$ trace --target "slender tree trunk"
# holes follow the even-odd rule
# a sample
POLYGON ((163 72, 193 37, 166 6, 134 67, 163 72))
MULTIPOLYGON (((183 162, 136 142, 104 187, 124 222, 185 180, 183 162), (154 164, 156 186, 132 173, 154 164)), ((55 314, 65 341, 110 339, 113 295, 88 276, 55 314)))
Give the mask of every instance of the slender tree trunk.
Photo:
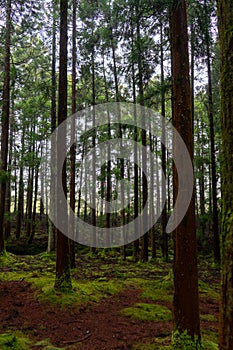
MULTIPOLYGON (((138 62, 137 60, 138 66, 138 77, 139 97, 140 105, 144 107, 144 94, 143 83, 142 62, 141 58, 142 54, 141 41, 140 22, 139 15, 139 4, 137 3, 135 8, 136 14, 136 36, 137 40, 138 62)), ((142 222, 142 229, 144 233, 144 231, 148 221, 148 201, 147 203, 148 195, 147 180, 144 172, 142 172, 142 206, 145 214, 143 215, 142 222)), ((145 117, 142 109, 142 117, 141 115, 142 122, 141 129, 142 127, 141 135, 143 149, 142 147, 142 169, 147 169, 147 154, 146 152, 147 136, 145 128, 145 117)), ((142 242, 141 261, 148 261, 148 232, 145 232, 142 238, 142 242)))
POLYGON ((233 200, 233 183, 232 179, 233 169, 232 153, 233 145, 233 136, 232 132, 233 128, 233 100, 232 96, 233 86, 233 33, 232 29, 233 17, 233 9, 231 0, 217 0, 218 9, 219 31, 221 66, 221 110, 222 144, 222 231, 221 235, 222 261, 222 284, 220 310, 220 329, 219 346, 220 350, 229 350, 233 349, 233 262, 233 200))
POLYGON ((7 181, 7 168, 8 148, 9 130, 10 108, 10 56, 11 34, 11 0, 7 0, 6 5, 6 28, 5 51, 5 59, 4 68, 5 74, 4 79, 3 92, 2 115, 1 121, 2 125, 1 138, 1 150, 0 171, 4 174, 4 178, 1 182, 0 191, 0 255, 4 249, 4 221, 5 205, 5 201, 7 181))
MULTIPOLYGON (((92 181, 91 200, 92 204, 91 213, 91 222, 93 233, 93 240, 91 249, 92 253, 96 254, 96 152, 95 148, 96 144, 96 130, 94 129, 93 133, 92 142, 93 151, 92 166, 92 181)), ((94 44, 92 48, 91 59, 92 81, 92 100, 93 114, 92 112, 93 118, 93 128, 95 128, 96 121, 95 104, 96 106, 96 95, 95 74, 95 53, 94 44)))
MULTIPOLYGON (((106 221, 105 225, 106 229, 105 241, 107 246, 109 245, 109 238, 110 240, 109 234, 109 230, 111 222, 110 204, 111 198, 111 168, 110 153, 111 155, 110 148, 111 131, 110 120, 110 115, 109 110, 107 111, 108 115, 108 141, 109 139, 108 148, 108 157, 107 155, 108 160, 106 168, 107 183, 106 184, 106 221)), ((109 95, 108 91, 106 75, 105 66, 104 53, 103 56, 103 72, 105 87, 106 102, 108 103, 109 101, 109 95)))
MULTIPOLYGON (((113 33, 113 30, 111 22, 111 15, 110 17, 110 42, 112 53, 113 67, 113 71, 115 87, 115 98, 116 102, 120 102, 120 95, 117 70, 116 56, 116 52, 113 33)), ((122 157, 119 161, 120 172, 121 176, 120 190, 121 196, 121 202, 122 200, 121 206, 122 208, 120 212, 121 220, 121 227, 123 239, 123 243, 125 240, 125 224, 124 191, 124 160, 122 157)), ((120 146, 122 149, 122 133, 121 116, 121 112, 119 107, 118 112, 118 120, 119 124, 118 133, 118 137, 120 140, 120 146)), ((126 258, 126 252, 125 245, 124 243, 121 247, 121 256, 124 261, 126 258)))
POLYGON ((150 232, 151 246, 151 250, 152 258, 156 258, 156 247, 155 234, 154 217, 155 215, 154 210, 154 137, 151 133, 151 129, 150 131, 150 137, 149 135, 150 141, 150 189, 151 187, 150 194, 150 232))
MULTIPOLYGON (((68 42, 67 38, 68 28, 67 20, 68 10, 68 0, 60 0, 60 55, 59 59, 60 63, 59 74, 59 88, 58 111, 58 125, 65 121, 67 116, 67 46, 68 42)), ((56 261, 56 270, 55 289, 62 290, 69 290, 72 288, 70 272, 69 247, 68 238, 57 227, 57 238, 56 261)), ((64 161, 62 169, 62 189, 57 182, 57 221, 62 220, 63 227, 68 233, 68 216, 67 207, 61 207, 60 196, 63 190, 66 197, 67 197, 66 161, 64 161), (62 219, 58 216, 62 214, 62 219)), ((58 130, 57 150, 57 154, 61 155, 61 159, 65 153, 66 145, 66 140, 63 139, 58 130)), ((59 170, 59 156, 57 159, 59 170)))
MULTIPOLYGON (((42 170, 41 168, 41 173, 40 180, 41 184, 40 185, 41 192, 40 201, 40 222, 42 219, 43 214, 44 216, 44 209, 45 211, 44 203, 43 199, 45 198, 45 176, 46 178, 45 172, 45 168, 44 166, 42 170)), ((41 160, 43 156, 43 142, 41 142, 41 160)))
MULTIPOLYGON (((139 209, 139 191, 138 187, 139 185, 138 154, 138 148, 137 144, 138 140, 138 129, 135 125, 134 132, 134 219, 138 219, 139 209)), ((136 98, 136 87, 135 68, 135 64, 133 58, 132 59, 132 78, 133 98, 133 102, 135 106, 134 109, 134 124, 137 125, 137 119, 136 98)), ((138 239, 134 241, 133 246, 133 259, 135 262, 139 261, 140 257, 140 250, 139 252, 140 244, 140 240, 138 239)), ((134 43, 134 29, 133 20, 131 17, 131 49, 133 53, 134 43)), ((140 230, 140 228, 136 222, 135 220, 134 231, 140 230)))
MULTIPOLYGON (((78 201, 78 205, 77 214, 79 218, 81 214, 81 200, 82 188, 82 184, 84 168, 83 163, 85 147, 85 141, 83 141, 82 151, 81 156, 81 167, 79 179, 79 184, 78 201)), ((85 214, 84 216, 84 222, 85 220, 85 214)), ((85 202, 86 204, 86 201, 85 202)))
POLYGON ((38 188, 39 172, 38 155, 37 153, 36 158, 35 175, 35 183, 34 198, 33 207, 32 218, 32 222, 30 236, 28 240, 28 243, 31 244, 34 238, 36 229, 36 214, 37 206, 38 188))
MULTIPOLYGON (((26 232, 26 236, 30 238, 32 227, 32 219, 33 199, 34 182, 35 168, 35 161, 36 163, 35 149, 36 145, 35 144, 35 140, 33 140, 33 136, 31 138, 31 142, 33 142, 32 148, 30 145, 30 154, 32 151, 32 163, 29 169, 28 187, 27 190, 27 215, 26 232)), ((32 122, 34 123, 32 127, 31 128, 31 135, 35 134, 35 120, 32 122)))
POLYGON ((18 239, 20 238, 22 222, 23 215, 24 209, 24 183, 23 178, 24 174, 23 167, 24 148, 25 138, 25 126, 23 125, 22 137, 21 139, 22 151, 20 163, 19 185, 18 198, 17 212, 16 223, 16 238, 18 239))
POLYGON ((160 47, 161 75, 161 103, 162 125, 162 141, 161 145, 162 155, 162 169, 164 176, 162 176, 162 194, 161 192, 162 198, 163 207, 162 212, 162 234, 163 238, 162 251, 163 259, 164 257, 167 261, 168 259, 168 239, 166 231, 167 221, 167 212, 166 189, 166 173, 167 175, 166 166, 166 149, 165 144, 166 140, 165 131, 165 119, 166 115, 165 104, 165 98, 164 75, 164 51, 163 46, 164 42, 163 37, 163 26, 161 22, 160 24, 160 47))
MULTIPOLYGON (((72 39, 72 115, 76 113, 76 70, 77 56, 76 33, 76 20, 77 4, 75 0, 73 2, 73 15, 72 24, 73 28, 72 39)), ((70 209, 75 213, 75 165, 76 151, 74 142, 75 138, 75 118, 72 118, 71 125, 71 143, 73 143, 70 150, 70 163, 71 168, 70 173, 71 171, 70 186, 70 209)), ((70 260, 70 264, 71 268, 75 268, 75 249, 74 240, 70 239, 69 238, 70 260)), ((69 226, 70 232, 69 237, 74 236, 74 231, 75 229, 73 219, 69 219, 69 226)))
MULTIPOLYGON (((53 0, 53 22, 52 45, 52 56, 51 79, 51 133, 53 133, 56 128, 56 92, 57 88, 56 75, 56 13, 57 11, 56 0, 53 0)), ((55 243, 56 229, 52 221, 48 219, 48 245, 47 250, 49 253, 55 250, 55 243)), ((56 190, 56 182, 52 180, 50 191, 50 210, 56 210, 54 203, 55 194, 56 190)), ((55 149, 57 145, 51 145, 51 159, 52 157, 51 163, 53 160, 56 155, 55 149)), ((51 165, 51 179, 55 179, 55 169, 51 165)))
POLYGON ((29 175, 27 191, 27 215, 26 220, 27 218, 26 227, 26 236, 29 237, 31 233, 32 221, 32 213, 33 195, 33 189, 34 171, 34 165, 29 171, 29 175))
MULTIPOLYGON (((212 81, 211 67, 210 54, 210 44, 209 31, 206 31, 206 45, 208 80, 208 112, 210 131, 211 158, 211 170, 212 192, 212 202, 213 206, 212 217, 212 225, 214 240, 214 257, 216 263, 220 263, 220 242, 219 237, 218 210, 217 187, 216 163, 215 142, 214 121, 213 104, 212 81)), ((207 18, 207 5, 205 0, 204 6, 207 18)))
POLYGON ((5 222, 4 233, 5 231, 5 238, 7 239, 11 234, 11 182, 12 162, 13 151, 14 127, 13 128, 14 123, 13 119, 14 113, 14 103, 12 99, 12 115, 10 118, 10 133, 9 156, 8 165, 9 179, 7 183, 6 193, 5 204, 5 211, 8 216, 5 222))
MULTIPOLYGON (((175 257, 174 264, 174 300, 173 304, 174 308, 174 330, 179 332, 179 334, 186 332, 194 339, 195 336, 200 338, 199 300, 198 291, 197 254, 196 241, 195 208, 195 198, 193 194, 191 202, 182 222, 177 227, 174 232, 175 257)), ((186 2, 183 0, 173 0, 171 19, 172 47, 173 79, 173 123, 185 143, 193 161, 193 146, 192 123, 191 104, 189 70, 188 43, 187 27, 186 2)), ((176 199, 178 192, 178 174, 174 170, 174 199, 176 199)), ((181 151, 177 147, 175 139, 174 141, 174 156, 181 157, 181 151)), ((183 170, 186 171, 186 165, 183 163, 183 170)), ((197 346, 195 341, 193 348, 197 346)))

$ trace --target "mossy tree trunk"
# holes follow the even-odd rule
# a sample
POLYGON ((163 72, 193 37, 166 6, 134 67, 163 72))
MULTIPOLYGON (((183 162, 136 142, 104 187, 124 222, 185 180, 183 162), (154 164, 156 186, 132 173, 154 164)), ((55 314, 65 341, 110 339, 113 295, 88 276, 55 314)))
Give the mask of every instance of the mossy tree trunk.
MULTIPOLYGON (((191 337, 199 340, 200 336, 199 302, 198 289, 197 255, 196 242, 195 207, 195 200, 194 194, 183 220, 174 231, 174 244, 175 248, 174 269, 174 331, 179 334, 186 333, 191 337)), ((185 0, 173 0, 171 12, 172 57, 173 87, 173 124, 183 139, 190 154, 191 159, 193 160, 193 135, 191 105, 188 46, 187 23, 186 4, 185 0)), ((178 193, 178 174, 174 168, 174 198, 176 198, 178 193)), ((176 147, 176 142, 174 142, 174 155, 180 158, 182 155, 182 151, 176 147)), ((184 162, 183 167, 184 174, 186 170, 186 165, 184 162)))
POLYGON ((221 77, 221 115, 222 137, 222 232, 221 236, 222 252, 222 286, 220 312, 220 337, 219 344, 221 350, 228 350, 233 349, 233 176, 233 161, 232 157, 233 143, 233 57, 233 9, 231 0, 218 0, 219 39, 220 41, 221 77))
MULTIPOLYGON (((60 0, 60 55, 59 59, 60 63, 59 74, 59 88, 58 111, 58 125, 59 125, 66 120, 67 112, 67 31, 68 27, 67 22, 68 4, 68 0, 60 0)), ((66 236, 57 228, 57 238, 56 261, 56 270, 55 289, 62 290, 68 290, 72 288, 70 272, 69 249, 68 237, 66 236)), ((62 221, 63 228, 68 232, 68 217, 67 208, 61 207, 60 195, 63 190, 67 198, 66 169, 66 161, 64 161, 62 171, 62 189, 57 181, 57 219, 62 221), (62 218, 58 217, 62 212, 62 218)), ((61 155, 65 153, 66 140, 61 136, 58 130, 57 149, 57 154, 61 155)), ((59 156, 56 161, 59 162, 59 156)))

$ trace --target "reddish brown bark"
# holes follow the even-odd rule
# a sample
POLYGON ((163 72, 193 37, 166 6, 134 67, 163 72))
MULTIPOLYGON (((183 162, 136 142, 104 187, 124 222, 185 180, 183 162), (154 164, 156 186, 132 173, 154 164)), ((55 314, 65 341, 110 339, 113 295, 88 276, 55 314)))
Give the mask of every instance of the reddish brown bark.
MULTIPOLYGON (((68 2, 67 0, 60 0, 60 55, 59 60, 60 64, 59 73, 59 89, 58 112, 58 125, 65 121, 67 116, 67 31, 68 27, 67 24, 68 2)), ((56 262, 56 273, 55 288, 62 290, 71 288, 70 266, 69 261, 69 250, 68 237, 66 236, 57 228, 57 239, 56 262)), ((65 160, 62 170, 62 187, 61 189, 58 182, 57 187, 57 220, 63 220, 63 227, 68 233, 67 208, 61 207, 60 195, 63 190, 67 197, 66 170, 66 162, 65 160), (62 214, 62 219, 58 216, 62 214)), ((64 153, 66 141, 60 134, 58 130, 57 149, 57 153, 59 156, 64 153)), ((59 161, 58 157, 57 161, 59 161)))
MULTIPOLYGON (((174 329, 182 333, 186 331, 192 337, 196 336, 200 337, 199 301, 198 292, 197 255, 196 242, 195 207, 195 200, 193 195, 190 205, 184 218, 175 230, 174 233, 175 255, 174 266, 174 329)), ((189 69, 188 44, 187 27, 186 2, 184 0, 174 0, 171 15, 172 51, 173 73, 173 123, 183 139, 190 154, 191 159, 193 160, 193 146, 192 123, 190 86, 189 69)), ((174 170, 174 198, 177 198, 178 188, 178 174, 174 170)), ((179 149, 174 140, 174 155, 180 158, 182 157, 182 149, 179 149)), ((183 164, 183 172, 186 173, 186 164, 183 164)))
POLYGON ((222 235, 221 239, 222 249, 222 285, 220 311, 220 333, 219 346, 221 350, 229 350, 233 348, 233 183, 232 179, 233 169, 232 151, 233 147, 233 120, 232 116, 233 110, 233 33, 232 25, 233 21, 233 9, 231 0, 218 0, 219 35, 220 47, 221 69, 221 116, 222 138, 222 235))

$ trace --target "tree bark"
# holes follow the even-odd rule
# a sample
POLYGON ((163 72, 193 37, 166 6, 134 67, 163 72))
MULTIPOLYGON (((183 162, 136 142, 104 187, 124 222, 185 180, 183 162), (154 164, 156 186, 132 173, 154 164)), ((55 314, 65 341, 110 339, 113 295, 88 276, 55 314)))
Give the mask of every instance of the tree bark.
MULTIPOLYGON (((68 0, 60 0, 60 55, 59 60, 60 64, 59 73, 59 88, 58 111, 58 125, 65 121, 67 116, 67 45, 68 41, 67 38, 68 26, 67 22, 68 8, 68 0)), ((70 272, 69 250, 68 237, 57 228, 56 230, 57 234, 56 264, 56 270, 55 289, 62 290, 69 290, 72 288, 70 272)), ((62 189, 57 182, 57 215, 58 217, 62 211, 62 218, 57 217, 58 220, 63 220, 63 226, 67 233, 68 231, 68 217, 67 206, 65 209, 60 207, 60 202, 59 198, 62 190, 67 198, 66 168, 66 161, 64 161, 62 172, 62 189)), ((66 146, 66 140, 61 138, 58 130, 57 150, 57 154, 64 154, 66 146)), ((61 176, 58 172, 57 176, 61 176)))
MULTIPOLYGON (((76 70, 77 56, 76 33, 76 17, 77 5, 76 0, 73 0, 73 12, 72 25, 73 29, 72 38, 72 115, 76 114, 76 70)), ((75 118, 72 118, 71 125, 71 143, 73 143, 70 149, 70 167, 71 165, 70 174, 70 209, 75 213, 75 167, 76 149, 74 141, 75 139, 75 118)), ((69 222, 69 228, 70 232, 69 236, 70 262, 71 269, 75 267, 75 249, 74 240, 70 239, 73 237, 75 228, 74 223, 71 218, 69 222)))
MULTIPOLYGON (((195 208, 195 197, 193 196, 190 205, 184 218, 175 230, 174 235, 175 254, 174 263, 174 299, 173 303, 174 309, 174 330, 181 334, 187 331, 189 336, 200 338, 199 300, 198 291, 197 254, 196 241, 195 208)), ((188 46, 186 4, 185 0, 174 0, 172 7, 171 20, 173 77, 173 124, 183 139, 189 152, 191 158, 193 161, 193 146, 192 123, 190 86, 188 46)), ((178 174, 174 168, 174 176, 173 180, 174 186, 174 199, 176 199, 178 191, 178 174)), ((181 157, 183 151, 177 148, 175 139, 173 149, 175 156, 181 157)), ((182 170, 186 171, 185 163, 182 170)))
POLYGON ((232 25, 233 21, 233 9, 231 0, 217 0, 218 10, 219 32, 221 67, 221 116, 222 138, 222 231, 221 235, 222 261, 222 284, 220 310, 220 333, 219 344, 220 350, 229 350, 233 348, 233 213, 233 183, 232 179, 233 169, 232 153, 233 145, 233 120, 232 116, 233 110, 233 35, 232 25))
POLYGON ((162 176, 162 203, 164 203, 162 211, 162 238, 163 236, 162 252, 163 258, 168 261, 168 239, 166 231, 167 221, 167 212, 166 189, 166 176, 167 172, 166 167, 166 148, 165 144, 166 140, 165 125, 166 109, 165 102, 165 98, 164 75, 164 53, 163 49, 164 45, 163 34, 163 26, 161 22, 160 25, 160 56, 161 78, 161 103, 162 125, 162 141, 161 145, 162 155, 161 159, 162 163, 162 169, 164 176, 162 176))
POLYGON ((5 72, 3 90, 2 116, 1 122, 2 122, 1 148, 1 152, 0 169, 2 176, 0 188, 0 253, 2 253, 4 249, 4 224, 5 202, 6 190, 8 178, 7 170, 8 166, 7 164, 8 152, 9 127, 10 111, 10 57, 11 35, 11 0, 7 0, 6 5, 6 28, 5 51, 5 59, 4 68, 5 72))
MULTIPOLYGON (((56 99, 57 82, 56 79, 56 10, 57 12, 56 0, 53 0, 53 22, 52 45, 52 56, 51 79, 51 133, 53 133, 56 128, 56 99)), ((48 220, 48 245, 47 249, 48 253, 49 253, 55 250, 55 241, 56 229, 53 222, 50 220, 48 220)), ((56 185, 55 181, 52 181, 50 191, 50 210, 56 210, 54 204, 55 193, 56 189, 56 185)), ((51 145, 51 153, 52 163, 55 156, 55 149, 56 145, 51 145)), ((52 165, 51 168, 51 179, 55 178, 55 171, 52 165)))

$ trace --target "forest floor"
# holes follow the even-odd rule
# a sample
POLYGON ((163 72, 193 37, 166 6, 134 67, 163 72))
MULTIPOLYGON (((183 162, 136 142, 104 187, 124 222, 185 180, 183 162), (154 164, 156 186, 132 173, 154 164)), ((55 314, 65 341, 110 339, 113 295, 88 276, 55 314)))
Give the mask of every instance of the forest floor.
MULTIPOLYGON (((106 350, 121 349, 143 350, 158 349, 169 349, 172 331, 172 301, 173 289, 172 262, 168 263, 159 258, 146 263, 134 263, 130 260, 122 261, 110 251, 101 251, 96 257, 89 254, 80 256, 76 261, 76 268, 72 270, 73 291, 67 294, 55 292, 53 288, 55 272, 55 255, 44 253, 33 255, 15 255, 8 252, 0 258, 0 349, 39 349, 49 350, 60 349, 106 350)), ((217 349, 219 278, 219 273, 212 264, 201 259, 199 273, 201 327, 204 350, 217 349)))

